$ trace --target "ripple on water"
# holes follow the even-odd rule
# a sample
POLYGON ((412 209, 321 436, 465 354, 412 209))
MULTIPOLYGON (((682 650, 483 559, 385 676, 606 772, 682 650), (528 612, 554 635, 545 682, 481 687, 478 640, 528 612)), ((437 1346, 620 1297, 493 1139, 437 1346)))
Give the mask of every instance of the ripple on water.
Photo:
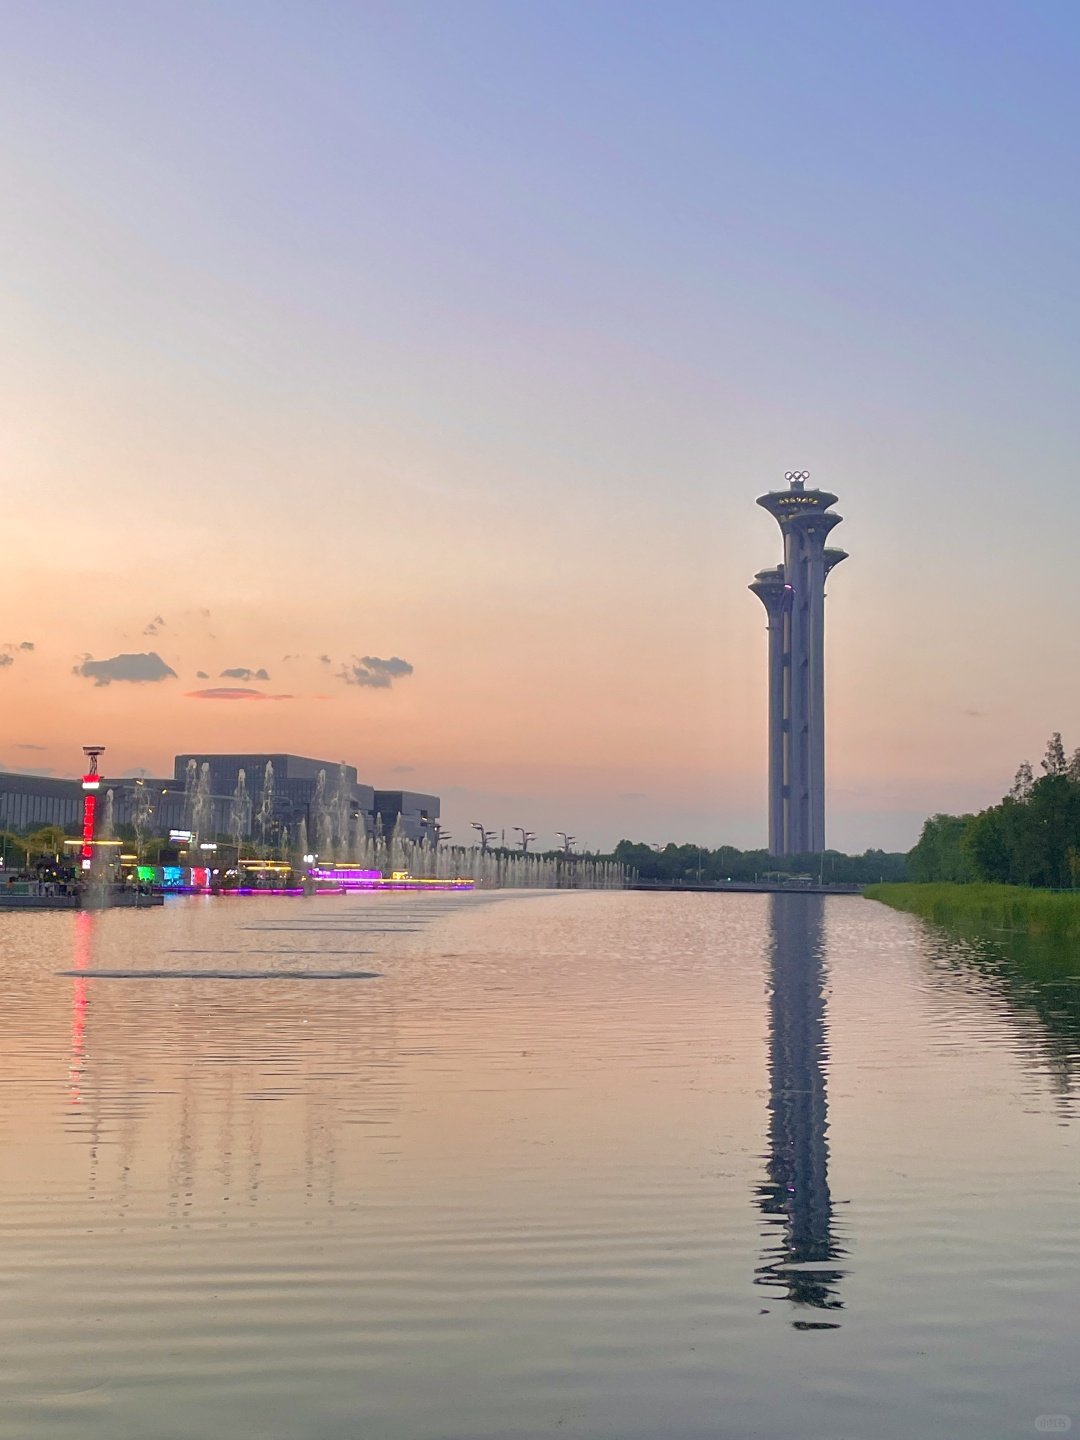
POLYGON ((315 917, 301 900, 179 901, 150 912, 0 916, 2 1202, 3 1440, 352 1437, 655 1436, 960 1437, 1031 1433, 1037 1415, 1068 1412, 1080 1286, 1077 1168, 1075 985, 1026 957, 949 937, 858 897, 595 894, 503 894, 438 900, 375 897, 315 917), (342 933, 370 936, 371 950, 342 949, 342 933), (286 934, 280 949, 258 948, 260 931, 286 934))

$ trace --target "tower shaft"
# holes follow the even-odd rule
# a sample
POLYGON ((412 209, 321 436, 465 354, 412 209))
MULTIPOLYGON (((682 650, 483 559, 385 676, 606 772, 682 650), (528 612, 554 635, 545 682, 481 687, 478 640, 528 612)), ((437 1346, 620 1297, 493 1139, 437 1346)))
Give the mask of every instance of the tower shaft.
POLYGON ((788 491, 768 493, 756 502, 771 512, 780 524, 784 548, 783 564, 774 570, 759 572, 750 588, 763 601, 768 619, 769 649, 769 839, 771 854, 786 855, 824 851, 825 843, 824 588, 827 572, 846 557, 843 551, 825 548, 828 534, 843 518, 827 511, 837 498, 821 490, 804 490, 802 477, 795 477, 788 491))

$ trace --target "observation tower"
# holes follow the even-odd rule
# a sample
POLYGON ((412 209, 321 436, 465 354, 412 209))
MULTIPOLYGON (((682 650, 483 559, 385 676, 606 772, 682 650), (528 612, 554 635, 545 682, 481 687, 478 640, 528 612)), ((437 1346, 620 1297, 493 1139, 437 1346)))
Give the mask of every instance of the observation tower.
POLYGON ((844 550, 827 548, 825 539, 843 517, 829 511, 838 498, 825 491, 806 488, 809 471, 787 472, 788 490, 766 493, 756 501, 779 522, 783 543, 783 562, 775 568, 759 571, 749 588, 762 600, 768 619, 769 653, 769 849, 773 855, 820 853, 825 849, 824 718, 824 621, 825 577, 833 567, 848 556, 844 550))

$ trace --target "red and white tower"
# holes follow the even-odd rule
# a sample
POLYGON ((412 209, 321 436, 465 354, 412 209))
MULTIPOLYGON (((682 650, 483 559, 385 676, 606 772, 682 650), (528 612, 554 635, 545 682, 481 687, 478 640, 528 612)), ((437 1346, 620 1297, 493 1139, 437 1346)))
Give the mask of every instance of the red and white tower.
POLYGON ((81 868, 85 871, 91 870, 97 793, 100 788, 98 761, 106 746, 84 746, 83 750, 87 760, 86 772, 82 778, 82 786, 84 793, 83 830, 81 854, 81 868))

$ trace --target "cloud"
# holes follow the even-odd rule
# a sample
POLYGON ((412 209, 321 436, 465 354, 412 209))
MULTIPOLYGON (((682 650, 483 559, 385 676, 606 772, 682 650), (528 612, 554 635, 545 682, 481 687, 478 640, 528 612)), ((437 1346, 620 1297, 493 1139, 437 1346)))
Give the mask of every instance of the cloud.
POLYGON ((196 678, 205 679, 209 679, 208 673, 201 670, 196 672, 196 678))
POLYGON ((21 651, 33 651, 35 647, 33 642, 23 641, 17 645, 11 642, 4 644, 0 650, 0 666, 9 666, 13 664, 16 654, 21 651))
POLYGON ((246 681, 254 680, 269 681, 270 677, 267 671, 263 668, 256 670, 244 667, 236 667, 223 670, 220 674, 220 678, 231 678, 246 681))
POLYGON ((19 743, 14 747, 22 750, 43 751, 47 749, 47 747, 40 745, 28 743, 19 743))
POLYGON ((252 689, 227 687, 209 688, 186 693, 185 697, 202 700, 220 700, 233 701, 256 700, 290 700, 294 697, 290 694, 283 694, 271 695, 252 689))
POLYGON ((413 674, 413 665, 397 656, 386 660, 373 656, 365 656, 346 663, 338 673, 338 678, 344 680, 347 684, 370 688, 390 688, 394 679, 413 674))
POLYGON ((321 663, 328 665, 332 663, 330 655, 324 654, 318 657, 321 663))
POLYGON ((87 655, 80 665, 74 667, 73 673, 88 678, 94 679, 96 686, 106 686, 115 681, 135 683, 156 683, 171 677, 176 679, 176 672, 162 660, 156 652, 122 654, 97 662, 87 655))
POLYGON ((153 636, 158 634, 160 628, 164 627, 166 623, 162 617, 159 615, 149 622, 142 633, 145 635, 149 635, 153 636))
POLYGON ((392 767, 392 773, 413 773, 416 767, 406 764, 403 764, 392 767))

